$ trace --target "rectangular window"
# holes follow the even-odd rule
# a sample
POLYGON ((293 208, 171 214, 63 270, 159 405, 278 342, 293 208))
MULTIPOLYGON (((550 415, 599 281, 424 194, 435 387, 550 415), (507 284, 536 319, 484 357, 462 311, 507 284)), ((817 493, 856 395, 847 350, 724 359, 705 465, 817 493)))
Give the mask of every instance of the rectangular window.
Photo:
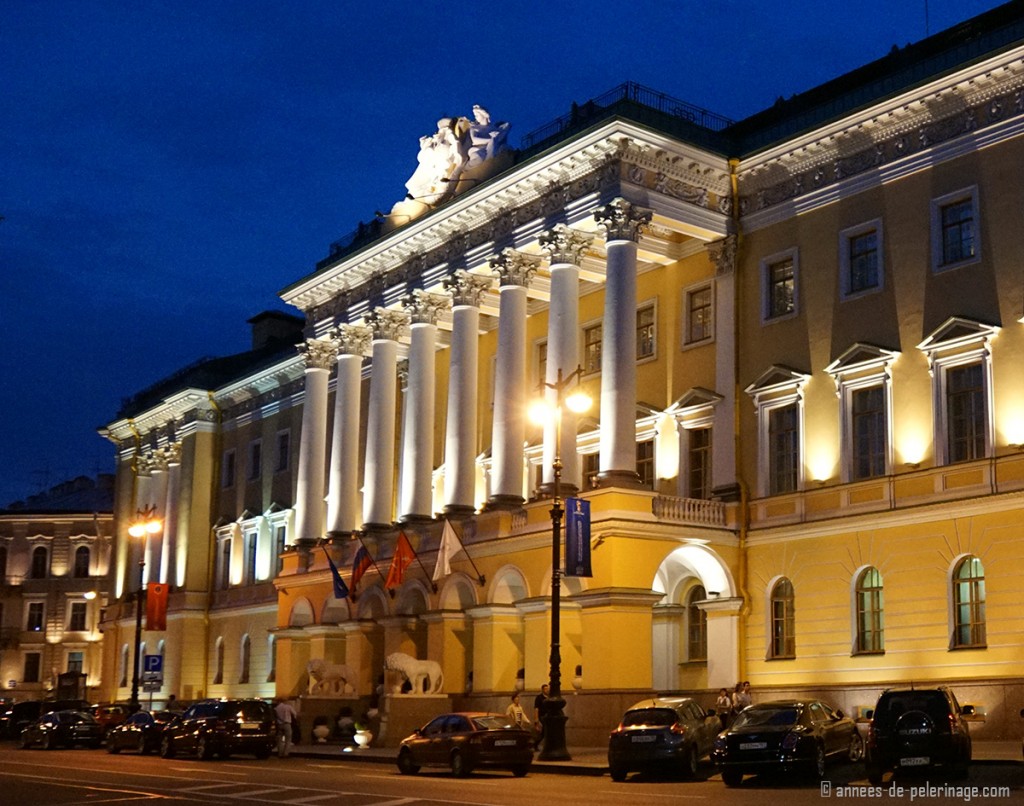
POLYGON ((602 343, 602 324, 595 324, 584 329, 584 355, 583 366, 585 374, 598 373, 601 369, 602 343))
POLYGON ((287 533, 287 527, 284 525, 278 525, 275 529, 275 549, 277 558, 276 565, 278 573, 283 565, 282 555, 285 549, 287 533))
POLYGON ((284 472, 288 470, 290 463, 290 431, 281 431, 276 435, 275 464, 275 472, 284 472))
POLYGON ((973 207, 971 199, 966 199, 942 206, 940 210, 940 218, 942 250, 942 264, 946 265, 965 261, 974 257, 975 251, 974 218, 973 207))
POLYGON ((795 260, 790 256, 777 261, 768 263, 765 270, 766 300, 765 319, 769 320, 785 316, 794 313, 796 309, 796 298, 795 294, 796 282, 795 260))
POLYGON ((43 602, 32 602, 28 604, 26 627, 26 631, 42 631, 44 626, 45 606, 43 602))
POLYGON ((851 407, 852 461, 851 478, 855 480, 883 476, 886 472, 886 454, 887 438, 885 397, 883 385, 860 389, 856 389, 851 392, 851 407))
POLYGON ((258 542, 258 532, 250 532, 246 537, 246 560, 245 579, 250 584, 256 582, 256 573, 258 542))
POLYGON ((687 452, 687 496, 696 499, 710 499, 711 471, 711 427, 699 428, 687 429, 686 433, 688 441, 687 452))
POLYGON ((536 347, 537 369, 537 377, 538 385, 546 381, 546 372, 547 362, 548 344, 546 339, 537 343, 536 347))
POLYGON ((983 368, 981 363, 951 367, 946 372, 948 447, 948 456, 951 463, 973 460, 985 457, 986 410, 983 368))
POLYGON ((220 589, 225 590, 231 586, 231 565, 232 541, 229 539, 222 542, 220 557, 220 589))
POLYGON ((583 489, 587 490, 591 489, 595 486, 594 482, 599 471, 599 452, 582 454, 582 463, 583 489))
POLYGON ((235 451, 232 449, 224 452, 221 472, 222 484, 223 488, 229 488, 235 486, 236 460, 235 451))
POLYGON ((882 287, 881 221, 877 220, 872 222, 845 230, 840 235, 841 292, 843 297, 855 296, 882 287))
POLYGON ((647 440, 642 442, 638 442, 636 448, 636 469, 639 476, 641 484, 645 487, 653 489, 654 485, 655 472, 654 461, 654 440, 647 440))
POLYGON ((40 683, 41 658, 41 654, 37 652, 30 652, 25 654, 24 659, 24 667, 23 682, 28 683, 40 683))
POLYGON ((262 471, 262 444, 261 440, 254 440, 249 444, 248 455, 248 480, 252 481, 260 479, 262 471))
POLYGON ((648 304, 637 311, 637 360, 654 357, 656 348, 655 335, 655 308, 653 304, 648 304))
POLYGON ((768 430, 769 494, 780 494, 797 490, 799 451, 798 407, 796 402, 770 410, 768 414, 768 430))
POLYGON ((68 631, 86 631, 87 605, 85 602, 72 602, 70 608, 68 626, 68 631))
POLYGON ((686 292, 686 332, 684 340, 686 344, 692 344, 710 339, 713 335, 712 326, 712 293, 710 285, 686 292))
POLYGON ((67 672, 82 672, 84 663, 84 653, 80 651, 72 651, 68 653, 67 660, 67 672))

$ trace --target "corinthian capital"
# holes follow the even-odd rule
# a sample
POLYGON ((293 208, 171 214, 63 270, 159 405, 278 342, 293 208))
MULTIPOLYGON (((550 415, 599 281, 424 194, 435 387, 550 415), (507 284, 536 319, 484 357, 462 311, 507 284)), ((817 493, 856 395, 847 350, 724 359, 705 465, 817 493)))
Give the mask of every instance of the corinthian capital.
POLYGON ((365 317, 366 326, 371 329, 373 340, 380 340, 399 341, 409 324, 409 316, 405 313, 382 308, 376 308, 365 317))
POLYGON ((720 275, 731 274, 735 268, 737 249, 737 239, 735 235, 729 235, 722 239, 708 243, 706 247, 710 258, 716 268, 716 274, 720 275))
POLYGON ((537 270, 541 259, 517 251, 511 248, 505 248, 498 257, 491 259, 490 264, 491 269, 500 279, 500 285, 513 285, 527 287, 537 270))
POLYGON ((472 274, 463 270, 459 270, 452 276, 447 277, 443 282, 444 289, 452 295, 452 304, 457 305, 479 307, 484 293, 491 287, 493 280, 489 277, 472 274))
POLYGON ((638 241, 644 226, 650 222, 653 214, 651 210, 636 207, 621 197, 614 200, 602 209, 594 213, 595 219, 604 230, 606 234, 606 240, 621 240, 638 241))
POLYGON ((551 264, 566 264, 579 266, 583 256, 593 240, 593 236, 573 229, 564 224, 558 224, 550 230, 541 233, 539 240, 540 246, 548 253, 551 264))
POLYGON ((448 308, 450 303, 447 297, 417 289, 410 295, 403 300, 403 305, 410 316, 412 324, 428 324, 435 325, 440 317, 448 308))
POLYGON ((372 333, 369 328, 355 325, 344 324, 337 327, 332 334, 338 345, 338 354, 351 355, 364 355, 368 353, 372 337, 372 333))
POLYGON ((311 369, 330 370, 336 360, 337 352, 337 344, 334 339, 312 339, 307 339, 298 348, 304 357, 307 370, 311 369))

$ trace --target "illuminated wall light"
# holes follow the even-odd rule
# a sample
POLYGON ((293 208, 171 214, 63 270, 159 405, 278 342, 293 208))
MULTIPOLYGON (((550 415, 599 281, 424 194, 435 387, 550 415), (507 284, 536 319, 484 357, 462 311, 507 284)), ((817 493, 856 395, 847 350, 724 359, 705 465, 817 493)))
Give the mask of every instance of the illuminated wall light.
POLYGON ((837 457, 835 453, 826 449, 819 449, 814 455, 810 457, 807 466, 809 476, 819 485, 823 485, 835 475, 835 470, 837 461, 837 457))
POLYGON ((678 477, 680 466, 680 437, 674 417, 666 414, 661 417, 656 425, 655 448, 655 471, 657 478, 670 479, 678 477))

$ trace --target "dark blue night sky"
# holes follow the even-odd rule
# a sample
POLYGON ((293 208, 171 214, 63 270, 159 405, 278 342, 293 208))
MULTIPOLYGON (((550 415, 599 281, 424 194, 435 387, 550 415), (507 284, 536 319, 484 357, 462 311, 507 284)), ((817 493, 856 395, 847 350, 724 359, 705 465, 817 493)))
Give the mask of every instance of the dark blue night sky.
POLYGON ((242 0, 4 0, 0 5, 0 216, 0 370, 0 507, 70 477, 113 471, 113 449, 95 431, 113 419, 123 398, 199 357, 248 349, 248 317, 268 308, 284 309, 275 292, 312 271, 330 243, 404 196, 404 183, 416 166, 418 141, 443 115, 470 115, 474 102, 512 124, 511 141, 628 79, 732 118, 741 118, 925 36, 1000 4, 991 0, 752 2, 745 0, 610 2, 606 0, 484 3, 453 0, 378 3, 242 0))

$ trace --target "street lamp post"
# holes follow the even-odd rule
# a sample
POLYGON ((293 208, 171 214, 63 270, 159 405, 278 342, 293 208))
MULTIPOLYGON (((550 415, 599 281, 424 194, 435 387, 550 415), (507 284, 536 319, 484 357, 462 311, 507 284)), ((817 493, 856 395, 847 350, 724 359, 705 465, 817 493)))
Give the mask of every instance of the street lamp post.
POLYGON ((565 729, 567 718, 564 712, 565 701, 561 694, 560 613, 561 557, 561 538, 563 510, 561 496, 561 429, 563 409, 567 408, 576 414, 588 410, 592 401, 581 389, 566 397, 564 393, 567 387, 582 375, 582 366, 578 367, 564 379, 559 366, 555 383, 542 382, 542 387, 555 391, 555 405, 553 410, 542 400, 531 411, 532 420, 543 422, 547 418, 554 417, 554 452, 552 464, 552 507, 550 511, 552 528, 551 628, 549 694, 542 707, 541 720, 545 729, 538 759, 547 761, 571 760, 566 744, 565 729))
MULTIPOLYGON (((134 658, 130 704, 131 710, 135 712, 140 708, 139 693, 142 629, 142 615, 144 591, 145 550, 143 545, 143 553, 138 563, 138 588, 136 592, 136 603, 134 643, 134 658)), ((143 510, 137 510, 136 515, 136 520, 129 526, 128 533, 131 538, 143 538, 158 533, 162 527, 162 523, 156 516, 156 509, 155 505, 143 510)))

